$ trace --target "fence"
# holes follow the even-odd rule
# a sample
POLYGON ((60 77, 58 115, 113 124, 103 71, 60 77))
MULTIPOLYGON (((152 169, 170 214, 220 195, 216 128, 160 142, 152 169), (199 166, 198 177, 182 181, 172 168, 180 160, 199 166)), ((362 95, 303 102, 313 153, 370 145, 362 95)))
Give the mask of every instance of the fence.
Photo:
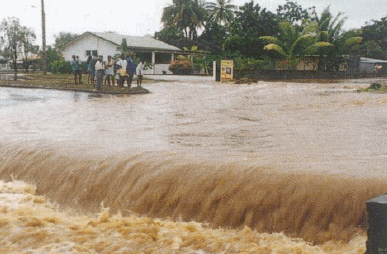
POLYGON ((262 68, 250 69, 238 69, 238 64, 236 64, 235 77, 237 79, 245 78, 262 79, 340 79, 351 78, 374 77, 387 77, 387 62, 378 61, 377 63, 373 62, 366 62, 358 56, 352 56, 346 57, 345 61, 340 65, 337 71, 319 71, 317 67, 318 66, 317 57, 301 57, 297 64, 290 68, 289 64, 274 60, 268 61, 266 65, 266 69, 262 68), (380 69, 376 69, 375 65, 379 65, 380 69))
POLYGON ((364 74, 357 72, 340 71, 332 72, 327 72, 304 70, 241 70, 235 72, 235 78, 238 79, 244 78, 261 79, 326 79, 355 78, 364 77, 364 74))

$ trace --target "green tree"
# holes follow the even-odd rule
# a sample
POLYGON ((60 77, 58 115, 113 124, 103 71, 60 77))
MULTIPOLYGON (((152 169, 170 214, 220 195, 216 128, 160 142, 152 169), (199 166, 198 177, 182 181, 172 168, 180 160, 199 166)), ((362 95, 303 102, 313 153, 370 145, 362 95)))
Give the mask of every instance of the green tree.
POLYGON ((379 20, 372 20, 372 24, 367 24, 362 27, 362 35, 363 39, 362 50, 364 52, 364 56, 374 58, 387 60, 387 16, 382 18, 379 20))
POLYGON ((80 35, 76 34, 74 34, 67 32, 60 32, 59 35, 54 35, 55 39, 55 45, 54 45, 56 49, 58 49, 62 46, 73 40, 80 35))
POLYGON ((315 40, 315 34, 308 31, 311 30, 307 27, 311 24, 308 22, 304 22, 301 28, 299 26, 293 25, 289 22, 285 21, 280 24, 280 32, 278 37, 270 36, 262 36, 259 38, 269 43, 263 47, 265 50, 275 52, 279 55, 281 59, 285 59, 286 66, 283 67, 288 68, 295 68, 299 60, 299 57, 307 53, 310 53, 320 48, 334 46, 328 42, 319 42, 315 40))
POLYGON ((277 16, 271 12, 261 8, 257 3, 255 6, 253 1, 251 1, 238 8, 240 10, 235 12, 235 20, 230 26, 230 35, 225 42, 225 48, 227 55, 240 55, 248 57, 252 57, 257 59, 263 56, 266 53, 263 49, 266 43, 258 38, 261 36, 276 36, 279 31, 279 25, 277 16))
POLYGON ((363 39, 360 29, 352 29, 354 30, 345 31, 341 34, 340 39, 341 43, 340 41, 339 45, 341 48, 340 50, 343 55, 349 55, 353 54, 357 55, 360 54, 361 50, 361 46, 363 39))
MULTIPOLYGON (((328 47, 320 48, 316 51, 319 56, 319 60, 318 69, 322 71, 331 71, 338 70, 340 66, 345 60, 344 56, 343 47, 344 43, 349 43, 350 38, 347 38, 344 40, 342 28, 346 20, 346 17, 342 17, 343 13, 339 12, 336 16, 333 16, 330 11, 328 6, 322 13, 320 17, 315 13, 314 15, 316 21, 315 32, 317 36, 316 38, 318 42, 328 42, 332 44, 332 47, 328 47)), ((360 38, 355 39, 350 40, 360 40, 360 38)))
POLYGON ((127 40, 124 38, 123 37, 121 44, 118 48, 118 50, 122 53, 120 54, 128 55, 130 50, 129 49, 127 44, 127 40))
POLYGON ((198 37, 197 29, 203 26, 207 18, 207 13, 204 7, 205 2, 201 0, 173 0, 173 4, 166 7, 163 10, 161 21, 164 25, 164 27, 168 27, 175 26, 183 32, 185 37, 192 40, 198 37))
POLYGON ((22 30, 24 34, 24 40, 22 45, 23 49, 22 47, 23 57, 22 55, 23 61, 23 66, 26 72, 28 72, 29 67, 31 64, 31 62, 29 58, 30 54, 37 54, 39 51, 39 46, 33 44, 36 38, 36 36, 32 30, 26 27, 23 27, 22 30))
POLYGON ((363 41, 361 47, 362 56, 378 59, 387 60, 387 51, 381 47, 379 43, 373 40, 368 40, 370 41, 363 41))
POLYGON ((177 42, 179 42, 184 36, 181 30, 174 26, 169 26, 171 27, 165 27, 160 31, 155 33, 154 38, 158 40, 160 40, 168 44, 172 45, 177 46, 177 42))
MULTIPOLYGON (((46 56, 48 71, 51 72, 55 73, 56 69, 54 72, 52 67, 53 66, 53 62, 59 62, 64 61, 64 58, 60 53, 55 47, 48 46, 46 50, 46 56)), ((54 65, 57 66, 57 64, 54 65)))
POLYGON ((314 6, 307 9, 303 9, 301 5, 297 5, 299 3, 288 0, 286 0, 286 4, 282 5, 279 5, 277 9, 277 14, 280 20, 290 22, 293 26, 297 22, 307 19, 311 19, 312 15, 312 14, 315 10, 314 6))
POLYGON ((33 31, 29 28, 21 25, 18 18, 8 18, 3 20, 0 25, 0 29, 2 45, 2 52, 6 58, 11 59, 13 68, 15 72, 14 76, 14 80, 17 80, 17 73, 18 69, 17 64, 18 59, 24 54, 23 50, 25 49, 28 50, 30 45, 30 41, 34 39, 35 35, 33 31))
POLYGON ((213 21, 207 21, 205 25, 204 31, 202 33, 199 38, 201 41, 205 41, 209 45, 206 50, 206 51, 210 51, 212 54, 221 55, 223 51, 223 45, 228 35, 227 28, 224 26, 217 23, 213 21))
POLYGON ((231 4, 231 0, 216 0, 216 3, 212 2, 210 2, 206 3, 205 7, 208 11, 210 20, 215 22, 221 25, 225 25, 227 26, 233 21, 234 17, 234 13, 237 7, 236 5, 231 4))

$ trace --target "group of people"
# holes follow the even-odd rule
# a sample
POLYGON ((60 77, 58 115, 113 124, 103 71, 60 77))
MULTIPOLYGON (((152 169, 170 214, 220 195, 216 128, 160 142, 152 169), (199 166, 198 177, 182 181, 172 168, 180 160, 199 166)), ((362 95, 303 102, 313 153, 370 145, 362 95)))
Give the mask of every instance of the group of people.
MULTIPOLYGON (((145 63, 142 59, 137 67, 134 58, 134 53, 130 52, 128 56, 122 54, 116 63, 110 55, 107 58, 107 62, 103 61, 103 56, 95 57, 89 56, 87 60, 86 65, 88 73, 88 84, 95 85, 96 90, 100 90, 104 81, 105 76, 105 84, 108 86, 115 86, 115 80, 118 87, 124 87, 125 80, 129 89, 131 87, 134 75, 137 75, 137 87, 141 87, 145 63), (96 85, 94 83, 96 79, 96 85)), ((81 63, 78 56, 73 55, 71 63, 74 76, 74 80, 76 84, 81 84, 82 72, 80 67, 81 63)))

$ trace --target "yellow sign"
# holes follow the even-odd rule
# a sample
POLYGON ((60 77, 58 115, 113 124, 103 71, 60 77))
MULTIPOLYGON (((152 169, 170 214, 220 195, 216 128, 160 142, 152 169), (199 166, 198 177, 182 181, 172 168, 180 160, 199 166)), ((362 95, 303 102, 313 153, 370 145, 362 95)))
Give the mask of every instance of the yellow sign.
POLYGON ((222 60, 221 63, 221 82, 231 80, 235 79, 234 78, 233 74, 234 70, 234 64, 233 60, 222 60))

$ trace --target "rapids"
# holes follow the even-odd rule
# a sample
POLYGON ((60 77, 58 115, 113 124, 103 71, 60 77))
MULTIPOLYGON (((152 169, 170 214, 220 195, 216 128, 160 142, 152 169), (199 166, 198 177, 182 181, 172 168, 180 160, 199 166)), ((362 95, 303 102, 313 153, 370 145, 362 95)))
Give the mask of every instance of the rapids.
POLYGON ((9 182, 11 174, 17 179, 36 185, 38 193, 65 208, 88 214, 98 213, 102 202, 113 213, 121 212, 125 216, 135 213, 153 218, 201 222, 217 228, 242 230, 245 226, 262 233, 283 233, 290 237, 300 237, 310 243, 323 244, 331 240, 347 242, 365 233, 366 219, 364 203, 367 199, 386 192, 387 164, 387 100, 383 94, 353 92, 355 88, 369 85, 369 80, 348 81, 344 83, 326 84, 279 83, 261 81, 257 84, 239 85, 186 80, 182 82, 166 82, 147 84, 150 94, 130 96, 102 96, 72 92, 7 88, 0 88, 0 121, 2 130, 0 134, 0 177, 9 182))

